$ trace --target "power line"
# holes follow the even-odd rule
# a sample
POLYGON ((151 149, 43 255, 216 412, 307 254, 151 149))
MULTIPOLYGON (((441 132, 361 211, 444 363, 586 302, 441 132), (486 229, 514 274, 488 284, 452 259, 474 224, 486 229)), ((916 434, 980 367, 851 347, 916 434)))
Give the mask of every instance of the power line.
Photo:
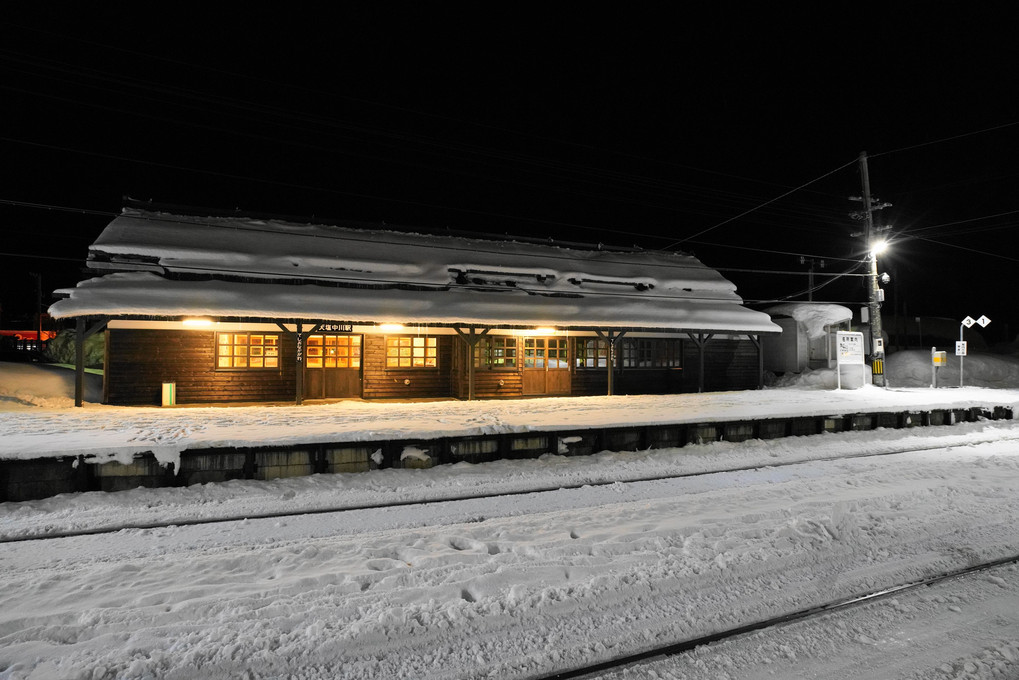
MULTIPOLYGON (((162 216, 130 215, 135 219, 173 223, 260 233, 280 233, 249 225, 233 224, 206 221, 201 218, 183 219, 178 216, 162 216)), ((116 212, 45 204, 0 198, 0 204, 37 209, 53 210, 86 214, 112 218, 121 217, 121 213, 116 212)), ((700 271, 716 271, 793 276, 807 276, 808 272, 758 269, 722 268, 684 264, 659 263, 646 266, 658 266, 673 269, 690 269, 700 271)), ((498 250, 479 250, 476 246, 466 247, 457 247, 438 244, 423 244, 423 247, 458 252, 501 254, 498 250)), ((371 243, 381 245, 407 245, 398 242, 375 239, 360 239, 343 236, 332 237, 326 234, 310 234, 306 236, 327 239, 331 238, 371 243)), ((529 257, 559 260, 588 262, 585 258, 558 254, 530 253, 529 257)), ((601 260, 604 264, 633 264, 629 262, 601 260)), ((779 251, 767 251, 781 254, 799 256, 799 253, 783 253, 779 251)), ((837 274, 815 273, 815 276, 836 276, 837 274)), ((220 219, 242 219, 225 217, 220 219)), ((645 251, 651 254, 659 251, 645 251)), ((378 226, 369 227, 378 230, 378 226)), ((486 240, 475 237, 474 240, 486 240)), ((472 238, 464 236, 455 238, 472 238)), ((60 258, 76 261, 71 258, 60 258)), ((610 253, 612 248, 606 248, 610 253)))
MULTIPOLYGON (((852 273, 852 269, 851 270, 833 275, 831 279, 817 285, 778 299, 780 300, 787 301, 792 298, 813 293, 829 285, 842 278, 854 276, 861 277, 869 277, 869 274, 860 274, 852 273)), ((854 269, 858 269, 865 264, 861 261, 854 269)), ((819 274, 815 272, 815 277, 819 274)))
POLYGON ((809 257, 818 258, 822 257, 826 259, 835 261, 839 260, 853 262, 857 262, 857 258, 843 258, 790 251, 772 250, 746 246, 739 246, 728 244, 698 241, 688 241, 694 245, 703 245, 724 248, 743 250, 773 254, 786 255, 796 257, 809 257))
POLYGON ((763 203, 757 206, 725 220, 724 221, 664 247, 663 251, 675 246, 702 235, 736 220, 779 200, 808 186, 850 166, 855 164, 858 161, 854 160, 830 171, 795 188, 763 203))
POLYGON ((954 244, 947 243, 924 237, 912 237, 917 240, 921 240, 927 242, 947 247, 966 251, 989 257, 1015 262, 1019 262, 1019 258, 1010 257, 996 253, 987 252, 954 244))
MULTIPOLYGON (((475 120, 462 118, 350 96, 345 94, 297 85, 292 82, 267 79, 240 72, 217 68, 204 64, 199 64, 91 40, 85 39, 77 35, 64 35, 38 28, 5 22, 20 29, 33 31, 52 36, 62 41, 71 40, 84 44, 210 72, 255 82, 264 83, 319 95, 327 95, 355 102, 480 128, 504 132, 545 142, 550 142, 647 162, 651 162, 719 176, 775 186, 782 186, 776 183, 731 174, 627 153, 595 146, 535 134, 516 129, 492 125, 475 120)), ((263 108, 284 113, 292 118, 292 112, 274 107, 257 106, 263 108)), ((54 59, 46 59, 51 63, 69 66, 54 59)), ((152 86, 146 81, 135 81, 144 85, 152 86)), ((247 106, 251 106, 249 102, 235 99, 247 106)), ((96 69, 87 69, 95 73, 104 73, 96 69)), ((176 88, 185 92, 196 92, 188 89, 176 88)), ((232 98, 218 97, 228 102, 232 98)), ((8 49, 8 53, 18 54, 8 49)))
MULTIPOLYGON (((372 134, 392 138, 384 144, 396 150, 396 142, 408 142, 445 149, 443 153, 421 149, 417 152, 448 160, 449 150, 482 158, 473 162, 485 162, 484 158, 531 166, 531 171, 559 179, 567 178, 574 182, 618 189, 621 182, 632 190, 666 201, 674 200, 676 191, 688 193, 687 199, 721 208, 727 207, 724 197, 730 197, 730 203, 736 205, 758 200, 754 197, 733 192, 615 172, 559 161, 550 161, 522 154, 438 141, 431 138, 396 135, 375 129, 359 128, 372 134), (717 196, 712 202, 706 195, 717 196), (560 171, 575 174, 564 176, 560 171)), ((49 93, 39 93, 0 84, 0 88, 109 111, 217 132, 358 158, 434 172, 435 166, 412 162, 403 157, 396 158, 360 153, 345 149, 323 147, 321 143, 313 144, 243 131, 233 127, 221 127, 74 99, 49 93)), ((595 198, 663 210, 676 209, 671 205, 651 202, 603 192, 591 193, 556 184, 552 187, 557 191, 587 198, 595 198)), ((547 190, 550 186, 514 178, 490 177, 490 181, 547 190)), ((816 218, 827 211, 812 206, 810 210, 781 208, 787 215, 816 218)), ((446 166, 438 169, 443 173, 476 178, 476 173, 446 166)), ((215 172, 197 168, 162 165, 183 172, 215 172)), ((303 185, 299 189, 328 192, 325 188, 303 185)), ((64 147, 54 147, 73 153, 91 153, 86 151, 64 147)), ((506 218, 545 222, 531 218, 502 215, 506 218)), ((30 140, 6 139, 15 143, 34 144, 30 140)), ((120 160, 143 163, 147 161, 108 156, 120 160)), ((450 206, 430 206, 450 210, 463 210, 450 206)), ((687 210, 692 213, 710 215, 716 214, 687 210)), ((254 178, 249 178, 253 181, 270 181, 254 178)), ((571 225, 580 228, 589 228, 582 225, 571 225)), ((284 186, 298 187, 280 182, 284 186)), ((302 128, 301 132, 313 132, 302 128)), ((238 179, 244 178, 223 174, 238 179)))
MULTIPOLYGON (((899 234, 915 235, 920 233, 957 225, 964 224, 989 219, 1019 214, 1019 210, 1012 210, 979 217, 953 221, 931 226, 901 230, 899 234)), ((1004 228, 1012 225, 1003 225, 999 227, 994 228, 1004 228)))
POLYGON ((80 263, 84 261, 80 258, 72 258, 24 253, 0 252, 0 256, 9 257, 16 257, 32 259, 66 261, 80 263))
POLYGON ((983 129, 960 134, 935 140, 933 140, 874 154, 868 154, 870 158, 874 158, 933 145, 999 130, 1019 125, 1019 121, 1015 121, 983 129))
MULTIPOLYGON (((677 190, 681 185, 671 182, 664 182, 626 174, 596 170, 590 167, 558 162, 553 163, 540 159, 524 156, 518 153, 509 153, 460 144, 452 144, 444 142, 438 142, 434 139, 420 136, 397 135, 377 129, 357 127, 357 131, 390 137, 404 142, 415 141, 419 144, 436 145, 446 149, 453 149, 463 153, 468 153, 474 155, 483 155, 494 158, 532 165, 540 171, 546 172, 559 168, 569 171, 583 173, 591 177, 614 182, 625 182, 633 186, 657 187, 658 189, 677 190)), ((112 77, 94 69, 87 69, 86 72, 91 72, 99 75, 94 77, 136 88, 178 96, 182 94, 187 96, 236 108, 241 108, 251 113, 262 112, 310 122, 317 122, 334 127, 341 126, 333 119, 325 119, 304 115, 299 117, 288 111, 274 107, 268 107, 264 105, 254 105, 250 103, 220 96, 211 97, 185 88, 156 88, 147 81, 143 81, 116 76, 112 77)), ((666 206, 656 205, 617 196, 609 196, 601 192, 598 197, 667 210, 666 206)), ((52 69, 74 74, 80 73, 83 69, 77 66, 67 65, 49 58, 48 63, 61 65, 46 67, 52 69)), ((101 108, 154 118, 169 122, 181 123, 180 119, 175 119, 157 116, 105 106, 101 108)), ((234 134, 244 134, 251 137, 276 141, 281 141, 265 135, 253 135, 249 133, 242 133, 232 128, 220 128, 199 125, 207 129, 216 129, 234 134)), ((385 162, 417 166, 398 159, 388 158, 385 162)), ((726 192, 697 188, 698 194, 703 195, 706 191, 721 195, 726 192)), ((450 173, 463 174, 447 167, 441 171, 450 173)), ((788 211, 796 215, 808 215, 809 213, 802 211, 788 211)), ((575 178, 575 181, 593 182, 593 179, 575 178)), ((348 151, 342 151, 345 155, 364 156, 363 154, 352 154, 348 151)), ((590 197, 590 194, 573 191, 571 193, 590 197)), ((90 106, 99 106, 88 102, 77 102, 90 106)), ((54 96, 48 93, 36 93, 42 96, 54 96)), ((748 197, 738 197, 742 200, 753 200, 748 197)), ((180 101, 173 100, 176 105, 182 105, 180 101)), ((499 177, 496 181, 508 181, 499 177)), ((519 181, 511 180, 519 184, 527 184, 519 181)), ((187 125, 198 125, 188 121, 187 125)), ((284 143, 292 144, 296 142, 288 141, 284 143)), ((243 74, 231 74, 237 76, 243 76, 243 74)), ((196 69, 204 66, 195 65, 196 69)), ((728 192, 735 197, 739 195, 728 192)), ((377 160, 378 156, 371 156, 377 160)))

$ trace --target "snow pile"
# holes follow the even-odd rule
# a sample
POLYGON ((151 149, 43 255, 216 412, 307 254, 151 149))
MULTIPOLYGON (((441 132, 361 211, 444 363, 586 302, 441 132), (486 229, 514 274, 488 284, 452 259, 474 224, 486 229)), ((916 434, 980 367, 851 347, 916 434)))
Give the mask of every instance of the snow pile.
POLYGON ((771 307, 765 310, 770 316, 787 316, 796 320, 799 327, 810 340, 827 336, 830 326, 850 321, 852 317, 852 310, 840 305, 816 303, 800 304, 789 303, 771 307))
MULTIPOLYGON (((947 358, 947 366, 938 369, 937 380, 939 387, 959 386, 960 366, 962 371, 964 385, 998 389, 1013 389, 1019 386, 1019 356, 1011 355, 974 354, 960 359, 949 350, 947 358)), ((893 385, 907 387, 927 387, 931 385, 932 377, 931 355, 929 350, 909 350, 897 352, 888 356, 886 367, 889 379, 893 385)))
MULTIPOLYGON (((962 364, 963 382, 965 386, 1005 390, 1019 389, 1019 355, 974 354, 963 358, 962 364)), ((885 375, 889 388, 929 388, 932 383, 932 368, 930 350, 903 350, 888 355, 885 364, 885 375)), ((770 388, 785 388, 834 390, 838 384, 835 369, 808 369, 800 373, 787 373, 767 381, 770 388)), ((947 366, 938 369, 937 384, 939 388, 959 387, 960 359, 949 352, 947 366)))
MULTIPOLYGON (((0 362, 0 411, 38 407, 50 409, 71 408, 74 404, 74 372, 63 367, 41 364, 0 362)), ((85 400, 93 402, 101 401, 102 387, 102 377, 88 372, 85 379, 85 400)))

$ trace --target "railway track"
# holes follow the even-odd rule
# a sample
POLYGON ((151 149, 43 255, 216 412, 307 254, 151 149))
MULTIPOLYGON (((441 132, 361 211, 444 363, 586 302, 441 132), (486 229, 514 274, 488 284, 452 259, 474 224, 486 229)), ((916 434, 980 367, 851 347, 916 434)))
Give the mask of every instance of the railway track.
MULTIPOLYGON (((481 500, 488 498, 522 496, 539 493, 623 484, 629 484, 702 477, 710 475, 744 472, 772 468, 792 467, 809 463, 882 457, 938 450, 945 447, 929 446, 906 446, 878 452, 863 452, 833 457, 770 463, 766 465, 733 466, 721 469, 684 473, 673 473, 598 480, 587 480, 570 484, 553 484, 512 491, 485 492, 450 495, 425 499, 410 499, 387 502, 339 505, 322 508, 291 509, 274 512, 254 513, 204 518, 194 518, 156 522, 127 522, 108 526, 68 531, 55 531, 14 536, 0 536, 0 544, 111 534, 123 531, 142 530, 230 523, 248 520, 259 520, 416 506, 427 506, 453 502, 481 500)), ((995 439, 994 441, 1019 441, 1019 436, 995 439)))
POLYGON ((993 569, 1011 564, 1019 564, 1019 554, 997 559, 944 572, 924 578, 837 600, 705 635, 662 645, 637 653, 620 656, 611 660, 557 672, 547 675, 536 676, 535 680, 593 680, 608 672, 635 669, 643 664, 669 658, 692 650, 696 648, 738 638, 752 633, 793 623, 807 621, 832 613, 945 582, 987 572, 993 569))

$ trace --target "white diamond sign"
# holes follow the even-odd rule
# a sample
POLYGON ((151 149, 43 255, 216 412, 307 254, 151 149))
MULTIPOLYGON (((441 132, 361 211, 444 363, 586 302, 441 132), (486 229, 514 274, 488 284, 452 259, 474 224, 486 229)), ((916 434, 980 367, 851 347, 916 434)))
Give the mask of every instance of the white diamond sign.
POLYGON ((972 327, 976 322, 972 317, 968 316, 962 320, 961 324, 968 328, 972 327))
POLYGON ((991 321, 988 317, 984 316, 981 316, 980 318, 976 320, 976 324, 977 323, 982 327, 986 327, 991 321))

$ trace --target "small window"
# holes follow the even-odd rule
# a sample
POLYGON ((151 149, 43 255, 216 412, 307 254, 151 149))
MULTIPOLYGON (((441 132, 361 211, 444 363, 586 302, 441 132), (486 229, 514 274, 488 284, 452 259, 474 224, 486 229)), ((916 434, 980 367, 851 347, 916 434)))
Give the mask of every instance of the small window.
POLYGON ((621 351, 622 367, 627 368, 683 368, 683 344, 681 339, 637 339, 631 338, 623 340, 621 351))
POLYGON ((279 367, 279 334, 232 333, 217 333, 217 368, 228 369, 274 369, 279 367))
POLYGON ((437 368, 437 339, 433 337, 418 336, 414 337, 386 337, 386 368, 437 368))
POLYGON ((513 337, 494 336, 482 338, 475 347, 474 358, 476 368, 491 369, 515 369, 517 365, 517 338, 513 337))
POLYGON ((592 338, 577 338, 575 344, 575 364, 577 368, 606 368, 608 364, 608 343, 604 340, 592 338))
POLYGON ((361 336, 333 335, 310 335, 307 341, 307 368, 343 368, 358 369, 361 365, 361 336))

